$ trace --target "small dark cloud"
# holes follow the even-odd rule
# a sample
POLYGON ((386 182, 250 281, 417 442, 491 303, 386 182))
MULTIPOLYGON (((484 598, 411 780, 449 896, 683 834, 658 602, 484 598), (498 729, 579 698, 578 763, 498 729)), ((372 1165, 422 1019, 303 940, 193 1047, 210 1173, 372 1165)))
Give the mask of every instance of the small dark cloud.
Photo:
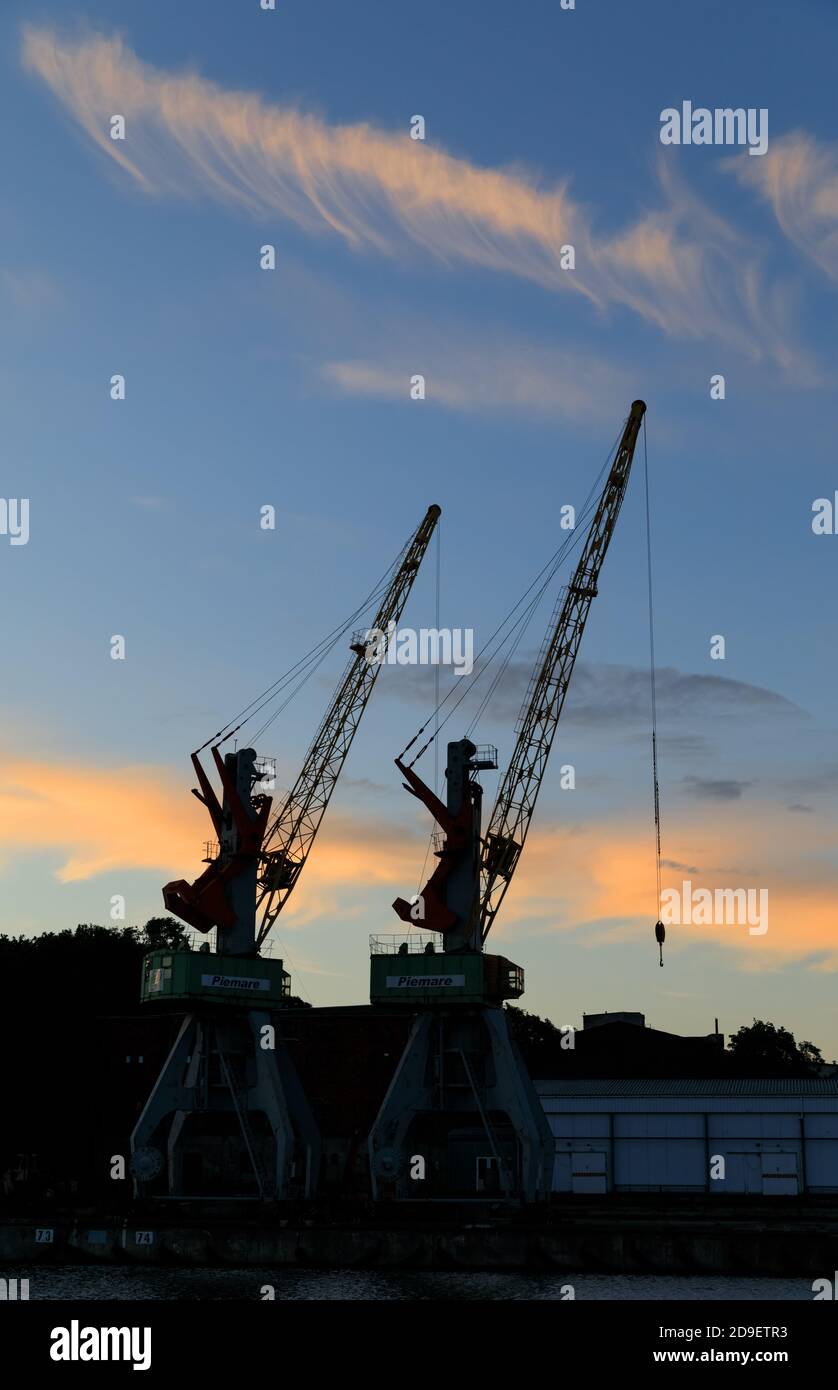
POLYGON ((698 874, 700 871, 698 866, 691 866, 677 861, 662 859, 661 864, 662 868, 670 869, 677 872, 681 872, 691 874, 698 874))
MULTIPOLYGON (((656 692, 659 723, 663 725, 704 718, 806 718, 805 712, 791 700, 767 688, 717 675, 698 675, 667 666, 656 672, 656 692)), ((565 727, 583 728, 647 726, 650 719, 650 683, 648 669, 580 662, 575 668, 562 718, 565 727)), ((530 682, 535 658, 531 657, 512 660, 497 684, 482 721, 515 721, 530 682)), ((378 690, 387 696, 432 708, 434 693, 434 667, 392 667, 384 669, 378 690)), ((693 731, 663 732, 661 737, 675 753, 696 754, 707 750, 707 738, 693 731)), ((465 718, 456 722, 467 725, 498 669, 492 664, 460 706, 465 718)), ((440 668, 441 697, 456 687, 442 712, 446 713, 471 681, 471 676, 454 677, 449 668, 440 668)))
POLYGON ((814 813, 814 808, 808 805, 800 803, 793 803, 786 806, 789 811, 804 813, 814 813))
MULTIPOLYGON (((686 734, 680 735, 658 735, 658 746, 663 754, 686 758, 702 756, 706 755, 711 746, 711 741, 703 735, 686 734)), ((648 732, 644 731, 643 737, 648 740, 648 732)))
POLYGON ((753 786, 752 782, 733 779, 711 779, 692 776, 685 776, 681 780, 695 796, 701 799, 728 801, 740 799, 744 790, 753 786))
POLYGON ((833 793, 838 777, 838 762, 834 760, 821 763, 817 770, 807 773, 785 777, 784 782, 785 788, 790 792, 795 792, 805 794, 833 793))
MULTIPOLYGON (((762 715, 777 717, 802 716, 804 712, 786 697, 766 688, 720 676, 683 672, 673 667, 663 667, 656 672, 656 693, 659 722, 705 717, 762 715)), ((650 714, 650 683, 648 670, 621 666, 579 664, 568 695, 567 717, 580 724, 623 724, 648 721, 650 714)))

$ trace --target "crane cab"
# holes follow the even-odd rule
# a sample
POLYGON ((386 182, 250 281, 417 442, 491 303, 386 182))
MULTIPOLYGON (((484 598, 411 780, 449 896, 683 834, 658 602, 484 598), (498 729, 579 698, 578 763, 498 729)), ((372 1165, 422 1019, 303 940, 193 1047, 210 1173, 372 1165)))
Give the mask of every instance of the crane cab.
POLYGON ((150 953, 144 957, 141 987, 141 1002, 146 1003, 189 1001, 193 1007, 197 1001, 271 1010, 280 1004, 290 991, 290 975, 284 970, 282 961, 221 955, 204 951, 158 951, 150 953))
POLYGON ((436 1004, 499 1005, 506 999, 517 999, 524 993, 524 970, 506 958, 478 951, 447 952, 439 949, 439 937, 434 934, 418 931, 402 935, 392 934, 370 937, 371 965, 370 999, 373 1004, 402 1004, 415 1007, 426 1007, 436 1004))

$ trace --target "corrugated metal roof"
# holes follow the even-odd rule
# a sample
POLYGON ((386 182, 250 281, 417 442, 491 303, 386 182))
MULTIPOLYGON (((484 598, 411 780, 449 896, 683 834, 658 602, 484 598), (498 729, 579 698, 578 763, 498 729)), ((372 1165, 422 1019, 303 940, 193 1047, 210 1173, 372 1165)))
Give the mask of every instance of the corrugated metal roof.
POLYGON ((585 1097, 709 1096, 713 1097, 736 1096, 838 1097, 838 1077, 796 1079, 595 1079, 540 1080, 534 1083, 537 1093, 542 1097, 585 1097))

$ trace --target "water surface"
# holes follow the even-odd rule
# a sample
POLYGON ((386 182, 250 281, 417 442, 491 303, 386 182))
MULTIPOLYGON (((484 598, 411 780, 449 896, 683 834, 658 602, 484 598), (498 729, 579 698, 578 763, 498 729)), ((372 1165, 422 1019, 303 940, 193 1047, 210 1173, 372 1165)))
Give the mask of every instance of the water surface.
POLYGON ((682 1300, 687 1301, 813 1301, 812 1280, 804 1277, 789 1279, 722 1276, 628 1276, 595 1274, 347 1271, 228 1268, 219 1271, 125 1266, 37 1266, 4 1270, 4 1278, 29 1278, 29 1300, 235 1300, 258 1301, 264 1298, 263 1286, 273 1287, 275 1301, 557 1301, 568 1295, 562 1292, 572 1285, 577 1300, 610 1301, 682 1300))

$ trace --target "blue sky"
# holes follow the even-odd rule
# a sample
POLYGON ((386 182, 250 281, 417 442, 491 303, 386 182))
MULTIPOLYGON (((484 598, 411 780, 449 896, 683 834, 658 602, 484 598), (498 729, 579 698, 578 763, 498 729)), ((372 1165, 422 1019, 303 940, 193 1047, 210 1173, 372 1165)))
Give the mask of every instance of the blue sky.
MULTIPOLYGON (((7 496, 31 498, 30 543, 0 548, 6 606, 1 929, 35 931, 106 918, 112 893, 124 893, 131 922, 160 911, 160 883, 197 872, 203 825, 190 797, 187 753, 332 627, 374 583, 433 500, 441 505, 441 622, 487 635, 557 545, 559 507, 584 498, 635 395, 647 400, 656 583, 664 849, 672 881, 768 887, 773 911, 765 938, 732 926, 672 928, 665 972, 656 970, 645 670, 648 661, 642 475, 636 467, 587 632, 525 860, 499 920, 497 945, 530 971, 525 1005, 565 1023, 602 1008, 642 1008, 657 1026, 698 1033, 766 1016, 838 1053, 834 1008, 835 563, 838 537, 812 535, 812 502, 838 489, 834 436, 838 178, 832 63, 838 19, 829 3, 636 3, 426 4, 414 14, 386 4, 146 4, 8 4, 2 17, 4 198, 0 204, 0 301, 7 496), (769 152, 660 145, 660 111, 682 103, 767 108, 769 152), (107 138, 109 114, 125 109, 125 146, 107 138), (576 270, 556 270, 556 247, 576 245, 576 270), (557 765, 577 766, 577 790, 559 790, 557 765), (408 399, 412 373, 426 375, 427 400, 408 399), (126 636, 127 661, 109 660, 111 634, 126 636), (277 270, 259 270, 259 247, 276 245, 277 270), (276 532, 259 530, 259 507, 276 506, 276 532), (125 373, 126 401, 109 400, 108 381, 125 373), (426 117, 426 141, 407 138, 414 113, 426 117), (710 661, 711 635, 726 636, 725 662, 710 661), (725 375, 725 401, 710 400, 710 376, 725 375)), ((321 838, 279 931, 302 988, 318 1004, 364 1000, 367 932, 396 929, 388 904, 420 873, 427 827, 400 787, 391 761, 430 709, 417 672, 383 671, 321 838)), ((292 780, 342 657, 270 731, 282 782, 292 780)), ((477 731, 508 758, 525 661, 477 731)), ((433 623, 433 565, 418 580, 404 621, 433 623)))

